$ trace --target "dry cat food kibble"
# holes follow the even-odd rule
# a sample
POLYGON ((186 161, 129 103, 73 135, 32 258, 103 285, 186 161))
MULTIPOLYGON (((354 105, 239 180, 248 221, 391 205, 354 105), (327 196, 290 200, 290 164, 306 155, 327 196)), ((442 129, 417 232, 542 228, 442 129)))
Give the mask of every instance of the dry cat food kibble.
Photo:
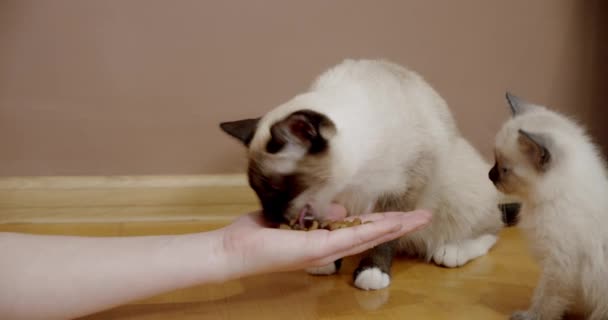
POLYGON ((305 205, 300 211, 297 217, 295 217, 288 222, 288 224, 280 224, 279 228, 282 229, 293 230, 308 231, 320 229, 325 229, 330 231, 360 225, 364 223, 370 223, 371 221, 362 222, 360 218, 356 218, 351 221, 341 220, 343 221, 323 221, 317 220, 314 216, 314 212, 310 205, 305 205))
POLYGON ((297 230, 304 231, 308 231, 320 229, 326 229, 330 231, 360 225, 364 223, 370 223, 371 221, 362 222, 358 217, 351 221, 330 221, 322 222, 315 219, 313 217, 307 216, 302 219, 304 223, 299 223, 298 219, 293 219, 289 221, 289 224, 282 224, 278 227, 281 229, 297 230))

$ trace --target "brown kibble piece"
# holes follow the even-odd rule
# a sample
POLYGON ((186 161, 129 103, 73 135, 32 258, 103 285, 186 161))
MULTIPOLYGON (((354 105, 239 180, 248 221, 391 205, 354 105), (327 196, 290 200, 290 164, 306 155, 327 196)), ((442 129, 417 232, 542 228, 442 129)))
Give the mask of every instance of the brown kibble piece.
POLYGON ((279 225, 279 229, 291 230, 304 231, 310 231, 320 229, 325 229, 331 231, 360 225, 362 224, 371 223, 371 221, 367 221, 363 222, 359 217, 355 218, 351 221, 320 221, 315 219, 311 217, 307 217, 304 220, 304 225, 300 225, 298 219, 293 219, 289 220, 288 224, 283 223, 279 225))
POLYGON ((289 222, 289 226, 293 227, 294 226, 296 225, 297 221, 297 219, 295 218, 291 219, 289 222))
POLYGON ((333 222, 328 225, 328 228, 330 231, 337 230, 340 226, 339 222, 333 222))

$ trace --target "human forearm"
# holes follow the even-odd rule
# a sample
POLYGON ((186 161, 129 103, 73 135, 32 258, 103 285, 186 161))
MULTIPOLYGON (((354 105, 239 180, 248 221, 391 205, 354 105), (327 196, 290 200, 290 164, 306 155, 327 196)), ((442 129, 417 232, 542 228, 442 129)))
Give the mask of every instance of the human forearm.
POLYGON ((164 292, 203 283, 218 282, 263 273, 294 270, 324 265, 342 257, 359 253, 381 243, 392 240, 426 225, 432 216, 425 212, 373 214, 361 217, 371 223, 334 231, 316 230, 307 232, 272 229, 266 227, 260 213, 256 212, 243 216, 228 226, 219 230, 203 233, 168 236, 101 238, 32 235, 0 233, 0 319, 63 319, 81 316, 132 301, 164 292))
POLYGON ((138 299, 199 283, 222 281, 228 277, 224 256, 216 253, 221 245, 221 231, 175 236, 100 238, 25 235, 21 234, 0 234, 0 250, 2 257, 0 264, 0 314, 4 318, 25 318, 64 319, 86 314, 138 299))

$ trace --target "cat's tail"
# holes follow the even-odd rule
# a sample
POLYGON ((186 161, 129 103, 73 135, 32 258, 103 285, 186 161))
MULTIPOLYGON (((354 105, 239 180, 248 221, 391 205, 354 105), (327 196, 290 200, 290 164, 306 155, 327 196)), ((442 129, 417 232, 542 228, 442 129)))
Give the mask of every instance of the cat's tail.
POLYGON ((498 207, 502 214, 502 220, 504 224, 508 227, 514 226, 518 223, 521 209, 521 203, 513 202, 509 203, 502 203, 498 205, 498 207))

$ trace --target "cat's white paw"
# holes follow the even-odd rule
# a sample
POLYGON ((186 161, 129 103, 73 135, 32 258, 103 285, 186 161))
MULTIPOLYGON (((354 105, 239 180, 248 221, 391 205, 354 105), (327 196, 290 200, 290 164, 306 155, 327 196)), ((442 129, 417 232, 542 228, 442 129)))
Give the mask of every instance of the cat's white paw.
POLYGON ((527 311, 516 311, 510 316, 510 320, 535 320, 537 319, 534 315, 527 311))
POLYGON ((335 263, 333 262, 331 263, 321 267, 314 267, 305 269, 306 272, 312 275, 331 275, 336 273, 337 272, 337 268, 335 263))
POLYGON ((390 278, 388 274, 383 272, 377 266, 372 268, 366 269, 360 272, 356 277, 354 284, 356 287, 365 290, 377 290, 385 288, 390 285, 390 278))
POLYGON ((483 255, 484 255, 494 246, 497 241, 497 235, 485 234, 474 240, 470 240, 472 241, 471 247, 472 246, 473 251, 472 249, 473 254, 477 254, 478 255, 474 257, 477 257, 483 255))
POLYGON ((458 267, 464 265, 466 261, 462 251, 459 245, 453 244, 448 244, 440 247, 434 254, 433 259, 436 264, 451 268, 458 267))
POLYGON ((498 238, 494 235, 486 234, 474 239, 465 240, 458 243, 449 243, 438 248, 433 255, 433 260, 436 264, 451 268, 459 267, 476 258, 485 255, 496 242, 498 238))

